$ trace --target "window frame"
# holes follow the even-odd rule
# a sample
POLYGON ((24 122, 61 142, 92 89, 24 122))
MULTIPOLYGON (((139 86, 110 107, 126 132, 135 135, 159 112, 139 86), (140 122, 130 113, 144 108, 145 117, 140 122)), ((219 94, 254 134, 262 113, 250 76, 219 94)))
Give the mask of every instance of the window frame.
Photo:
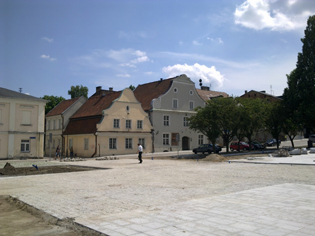
POLYGON ((113 150, 117 150, 117 138, 109 138, 109 149, 113 150))
POLYGON ((179 107, 179 100, 175 98, 173 98, 172 101, 172 108, 174 109, 178 109, 179 107))
POLYGON ((89 150, 89 138, 84 138, 84 150, 89 150))
POLYGON ((113 122, 113 128, 120 128, 120 119, 114 119, 113 122))
POLYGON ((137 129, 143 129, 143 120, 137 120, 137 129))
POLYGON ((125 124, 125 128, 128 129, 132 129, 132 120, 130 119, 126 119, 125 124))
POLYGON ((190 117, 186 116, 183 116, 183 127, 188 127, 189 125, 188 118, 190 117))
POLYGON ((29 153, 30 151, 30 140, 21 140, 21 147, 20 152, 23 153, 29 153), (23 149, 25 150, 22 150, 23 149))
POLYGON ((145 138, 138 138, 138 144, 139 142, 142 146, 144 150, 145 149, 145 145, 146 147, 145 142, 145 138))
POLYGON ((168 115, 163 115, 163 126, 170 126, 170 116, 168 115), (167 119, 164 118, 168 117, 167 118, 167 119))
POLYGON ((133 144, 132 146, 133 142, 132 138, 125 138, 125 149, 129 149, 127 150, 132 149, 133 149, 133 144))
POLYGON ((163 146, 169 146, 170 144, 170 133, 163 133, 162 136, 162 142, 163 146), (168 137, 165 137, 166 136, 168 137))

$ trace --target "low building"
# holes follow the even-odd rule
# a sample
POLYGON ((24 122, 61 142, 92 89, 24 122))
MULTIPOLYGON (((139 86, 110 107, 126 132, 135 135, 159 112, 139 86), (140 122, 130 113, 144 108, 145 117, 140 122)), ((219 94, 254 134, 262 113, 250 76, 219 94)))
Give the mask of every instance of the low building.
POLYGON ((256 99, 254 98, 264 99, 269 102, 280 101, 282 100, 281 96, 275 96, 271 94, 266 93, 266 91, 258 91, 252 90, 248 92, 249 91, 245 90, 245 93, 239 97, 246 98, 256 99))
POLYGON ((122 91, 104 90, 97 86, 95 94, 90 97, 72 117, 70 117, 70 121, 63 133, 65 140, 66 153, 72 154, 79 157, 92 157, 113 155, 126 154, 133 154, 137 153, 137 144, 142 143, 144 153, 152 152, 152 127, 147 113, 142 109, 141 105, 134 96, 133 91, 127 88, 122 91))
POLYGON ((199 95, 205 102, 214 98, 223 97, 229 97, 229 95, 227 93, 223 92, 216 91, 210 90, 210 87, 206 86, 201 86, 201 89, 196 89, 199 95))
POLYGON ((69 122, 69 118, 87 101, 83 96, 63 101, 59 103, 59 104, 46 114, 46 134, 45 141, 46 139, 45 148, 45 156, 55 156, 55 150, 59 144, 62 155, 66 155, 64 145, 64 138, 62 134, 66 127, 69 122))
POLYGON ((45 110, 45 106, 48 101, 32 96, 3 88, 0 88, 0 158, 42 158, 44 149, 44 132, 45 110))

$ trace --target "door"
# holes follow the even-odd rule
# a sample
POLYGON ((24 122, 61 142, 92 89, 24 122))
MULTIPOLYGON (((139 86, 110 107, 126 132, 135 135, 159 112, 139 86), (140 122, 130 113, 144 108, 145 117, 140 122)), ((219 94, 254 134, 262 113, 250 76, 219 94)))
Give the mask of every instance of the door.
POLYGON ((186 137, 186 136, 182 138, 182 150, 189 150, 190 149, 189 144, 189 137, 186 137))

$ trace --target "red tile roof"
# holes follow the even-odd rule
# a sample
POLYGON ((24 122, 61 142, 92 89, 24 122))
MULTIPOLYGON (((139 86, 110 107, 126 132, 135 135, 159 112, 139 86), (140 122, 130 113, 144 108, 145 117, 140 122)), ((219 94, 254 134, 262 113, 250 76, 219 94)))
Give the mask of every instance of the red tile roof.
POLYGON ((220 96, 225 97, 229 97, 229 95, 228 94, 224 92, 212 91, 210 89, 210 91, 198 89, 196 89, 200 97, 205 101, 207 101, 211 99, 211 98, 220 97, 220 96))
POLYGON ((167 92, 171 85, 174 78, 169 78, 171 79, 162 80, 140 85, 134 90, 134 94, 137 100, 141 103, 142 107, 145 111, 147 111, 151 109, 151 102, 154 98, 158 98, 161 95, 167 92))
POLYGON ((65 100, 61 102, 46 114, 46 118, 48 116, 53 116, 62 114, 62 113, 66 110, 80 98, 81 97, 76 97, 78 98, 68 99, 70 100, 65 100))
POLYGON ((78 119, 71 119, 69 123, 66 128, 66 129, 63 133, 63 135, 67 135, 84 134, 89 134, 93 133, 93 135, 96 131, 96 125, 101 121, 102 117, 103 116, 95 116, 93 117, 84 118, 78 119))
POLYGON ((70 119, 74 118, 87 117, 102 115, 102 111, 110 107, 113 101, 119 97, 121 95, 122 91, 118 91, 120 92, 114 92, 104 95, 94 95, 87 100, 78 110, 70 119))
POLYGON ((94 95, 89 98, 78 110, 74 115, 70 117, 70 121, 65 130, 63 134, 65 135, 82 134, 88 134, 96 132, 96 125, 101 121, 102 117, 102 111, 110 107, 115 99, 116 99, 121 95, 122 91, 118 91, 120 92, 115 92, 109 93, 105 95, 94 95))

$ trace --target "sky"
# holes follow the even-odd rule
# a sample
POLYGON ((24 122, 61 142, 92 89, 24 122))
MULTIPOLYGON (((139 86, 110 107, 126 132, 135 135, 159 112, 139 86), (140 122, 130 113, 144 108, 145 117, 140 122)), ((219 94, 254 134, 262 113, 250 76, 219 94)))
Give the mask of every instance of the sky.
POLYGON ((287 85, 287 75, 295 68, 298 53, 302 51, 302 41, 308 17, 315 14, 315 0, 309 0, 145 0, 0 0, 0 86, 17 92, 22 87, 22 92, 37 97, 46 95, 61 96, 69 100, 68 90, 73 86, 80 85, 88 87, 90 97, 95 92, 98 85, 107 90, 110 86, 116 91, 123 90, 131 85, 135 86, 185 74, 195 83, 196 88, 200 88, 199 83, 200 78, 203 86, 209 86, 211 90, 224 92, 232 96, 241 96, 245 90, 265 91, 279 97, 287 85))

